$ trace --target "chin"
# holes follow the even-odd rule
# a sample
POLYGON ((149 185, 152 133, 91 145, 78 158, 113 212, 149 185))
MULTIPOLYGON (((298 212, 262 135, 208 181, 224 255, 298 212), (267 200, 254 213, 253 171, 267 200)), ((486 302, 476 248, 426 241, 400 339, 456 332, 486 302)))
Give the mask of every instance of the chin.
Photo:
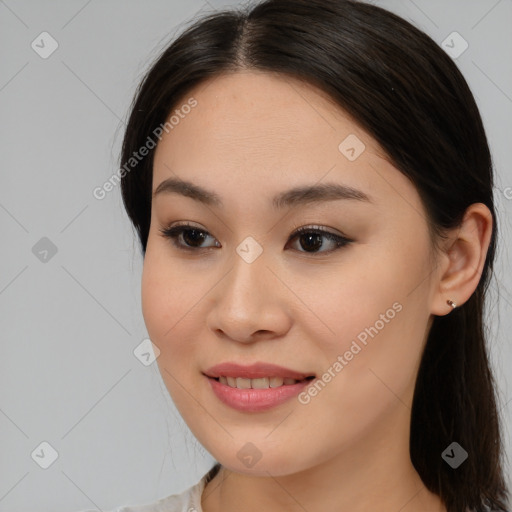
POLYGON ((273 476, 285 476, 294 474, 305 470, 310 466, 303 457, 295 457, 291 456, 294 449, 290 449, 284 445, 281 445, 281 449, 271 448, 263 448, 259 450, 251 444, 247 443, 234 454, 230 449, 230 453, 223 452, 217 445, 215 450, 210 452, 217 461, 224 467, 233 472, 246 475, 266 477, 273 476))

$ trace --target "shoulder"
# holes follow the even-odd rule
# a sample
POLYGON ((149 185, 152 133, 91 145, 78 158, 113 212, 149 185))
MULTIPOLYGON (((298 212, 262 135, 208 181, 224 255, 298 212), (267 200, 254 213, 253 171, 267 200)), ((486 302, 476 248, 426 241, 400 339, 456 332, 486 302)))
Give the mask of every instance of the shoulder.
MULTIPOLYGON (((140 505, 122 506, 110 511, 113 512, 202 512, 201 501, 202 492, 206 484, 218 470, 218 464, 202 477, 200 481, 180 493, 171 495, 160 499, 154 502, 140 505)), ((84 510, 80 512, 98 512, 95 510, 84 510)))
POLYGON ((205 485, 204 476, 199 482, 178 494, 171 495, 154 502, 146 504, 133 506, 122 506, 111 512, 201 512, 201 496, 205 485))

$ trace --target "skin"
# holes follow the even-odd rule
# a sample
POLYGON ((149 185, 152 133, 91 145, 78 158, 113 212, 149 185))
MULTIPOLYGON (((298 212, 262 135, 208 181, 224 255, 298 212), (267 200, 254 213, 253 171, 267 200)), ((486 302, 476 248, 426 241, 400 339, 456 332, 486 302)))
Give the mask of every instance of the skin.
POLYGON ((199 104, 159 141, 154 160, 153 191, 168 177, 185 179, 220 195, 224 207, 208 205, 174 192, 153 197, 151 224, 142 276, 142 309, 149 336, 160 351, 157 361, 166 386, 181 415, 202 445, 224 466, 219 474, 205 487, 201 502, 204 512, 265 511, 446 511, 439 498, 426 489, 409 459, 409 428, 413 390, 422 351, 434 315, 450 314, 449 298, 461 305, 472 295, 480 279, 493 223, 488 209, 480 202, 468 208, 462 226, 448 233, 438 252, 433 254, 424 209, 414 185, 389 162, 377 143, 323 93, 310 85, 280 75, 247 71, 218 76, 189 91, 182 104, 192 95, 199 104), (217 400, 202 372, 219 362, 232 361, 245 364, 264 360, 321 377, 363 330, 376 322, 396 302, 403 307, 309 403, 303 405, 295 398, 269 411, 254 413, 236 411, 217 400), (274 211, 269 204, 272 196, 293 186, 334 182, 354 187, 370 196, 372 203, 353 200, 333 200, 274 211), (195 254, 179 249, 158 230, 186 221, 209 234, 195 254), (314 225, 348 237, 352 242, 329 253, 336 246, 325 237, 318 252, 301 236, 287 242, 297 227, 314 225), (236 247, 250 235, 264 248, 257 260, 249 264, 236 253, 236 247), (351 133, 365 143, 365 150, 352 162, 337 147, 351 133), (262 457, 252 468, 243 464, 236 454, 250 441, 262 457))

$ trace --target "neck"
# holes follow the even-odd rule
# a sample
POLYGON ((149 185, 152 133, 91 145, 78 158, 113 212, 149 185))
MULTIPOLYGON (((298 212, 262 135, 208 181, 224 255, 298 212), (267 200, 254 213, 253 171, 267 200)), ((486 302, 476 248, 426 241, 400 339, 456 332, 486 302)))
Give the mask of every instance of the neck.
POLYGON ((207 485, 203 492, 202 501, 203 512, 234 512, 242 509, 246 512, 266 511, 270 512, 286 510, 292 512, 319 510, 326 512, 366 512, 373 509, 382 512, 416 512, 423 509, 432 512, 447 512, 438 496, 432 493, 425 487, 410 460, 408 421, 396 421, 396 415, 393 421, 388 422, 386 427, 378 428, 372 436, 363 435, 348 447, 342 447, 336 455, 306 469, 289 475, 274 476, 270 470, 264 477, 234 472, 223 466, 219 472, 207 485), (406 425, 407 429, 397 426, 406 425))

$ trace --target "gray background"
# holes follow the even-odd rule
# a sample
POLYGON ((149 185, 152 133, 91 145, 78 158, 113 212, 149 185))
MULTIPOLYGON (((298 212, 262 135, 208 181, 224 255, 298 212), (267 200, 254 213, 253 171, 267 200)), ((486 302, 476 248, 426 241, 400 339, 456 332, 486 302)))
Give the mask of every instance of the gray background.
MULTIPOLYGON (((140 307, 140 279, 142 260, 135 237, 123 209, 118 186, 101 201, 91 193, 115 172, 126 115, 136 86, 153 57, 195 16, 229 4, 218 1, 175 0, 127 1, 70 0, 53 2, 0 0, 0 144, 1 148, 0 215, 2 242, 0 273, 0 314, 2 338, 0 369, 0 511, 66 511, 90 508, 108 509, 125 504, 145 503, 181 490, 195 483, 214 462, 186 428, 171 402, 155 364, 145 366, 132 352, 147 336, 140 307), (60 46, 45 60, 30 45, 44 30, 50 33, 60 46), (39 444, 46 440, 59 454, 57 460, 46 470, 39 466, 51 453, 39 444), (51 253, 46 236, 58 252, 51 253)), ((510 257, 512 196, 512 163, 510 154, 512 107, 512 0, 444 1, 383 0, 374 2, 400 14, 428 33, 439 45, 455 30, 470 44, 456 60, 476 96, 489 137, 497 172, 496 199, 501 231, 497 270, 488 313, 491 336, 491 354, 499 386, 508 456, 512 455, 512 378, 510 257)))

